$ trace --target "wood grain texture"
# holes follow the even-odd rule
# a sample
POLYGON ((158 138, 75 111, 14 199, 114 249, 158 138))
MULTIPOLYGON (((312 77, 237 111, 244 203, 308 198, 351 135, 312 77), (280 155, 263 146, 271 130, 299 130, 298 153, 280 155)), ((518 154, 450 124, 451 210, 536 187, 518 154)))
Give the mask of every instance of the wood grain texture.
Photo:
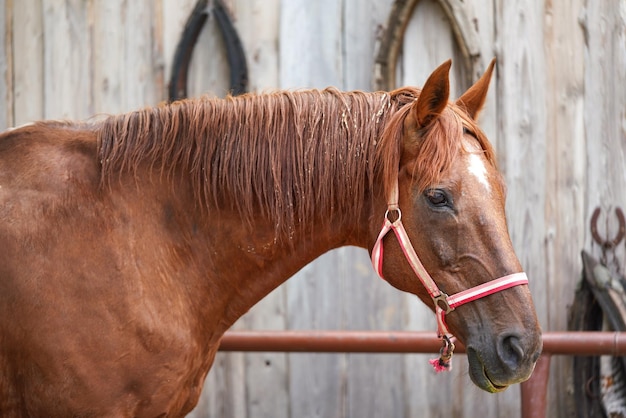
POLYGON ((4 24, 3 28, 0 32, 0 100, 6 105, 0 112, 0 131, 12 126, 14 123, 13 116, 13 108, 14 104, 13 91, 13 77, 12 73, 13 67, 13 50, 12 46, 13 32, 13 9, 12 0, 0 0, 0 23, 4 24))
MULTIPOLYGON (((586 134, 587 196, 586 216, 588 220, 595 206, 601 207, 606 215, 611 214, 610 222, 615 220, 611 210, 617 205, 626 206, 626 89, 622 88, 626 80, 626 5, 624 1, 608 2, 585 1, 584 8, 581 12, 581 23, 584 29, 585 46, 584 50, 585 60, 584 88, 585 98, 583 111, 586 134)), ((623 272, 626 267, 623 244, 617 251, 616 260, 621 266, 623 272)), ((594 246, 588 234, 586 241, 587 246, 594 246)), ((595 247, 595 254, 600 255, 599 249, 595 247)))
POLYGON ((36 120, 42 119, 44 115, 44 89, 43 82, 44 78, 43 51, 43 21, 41 0, 25 0, 13 9, 13 20, 20 23, 13 28, 12 38, 13 42, 13 61, 16 68, 23 69, 14 73, 13 110, 18 117, 14 122, 15 126, 36 120))
MULTIPOLYGON (((584 97, 583 78, 583 34, 577 18, 583 7, 582 1, 569 0, 546 4, 544 23, 544 46, 547 78, 546 101, 546 114, 551 116, 546 119, 545 141, 546 145, 546 194, 545 205, 544 276, 547 283, 547 324, 543 327, 558 330, 567 328, 567 318, 562 315, 562 307, 571 305, 582 266, 580 256, 580 244, 584 239, 588 226, 585 216, 585 196, 583 192, 585 179, 585 164, 583 110, 584 97)), ((567 367, 570 358, 557 358, 551 362, 550 403, 550 414, 566 410, 565 399, 554 394, 566 392, 571 378, 571 367, 567 367)))
POLYGON ((87 118, 95 113, 90 93, 92 84, 91 71, 92 56, 96 53, 91 46, 90 20, 93 2, 86 2, 78 0, 69 0, 65 2, 46 1, 43 5, 43 92, 44 96, 43 117, 47 119, 87 118))

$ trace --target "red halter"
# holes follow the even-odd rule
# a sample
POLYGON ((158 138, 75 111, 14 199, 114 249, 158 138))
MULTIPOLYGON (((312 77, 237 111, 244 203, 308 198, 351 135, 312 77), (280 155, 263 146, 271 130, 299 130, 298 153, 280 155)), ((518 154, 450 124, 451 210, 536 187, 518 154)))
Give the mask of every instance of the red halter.
POLYGON ((397 183, 392 191, 392 195, 386 212, 382 229, 373 248, 371 257, 373 266, 379 276, 383 278, 382 270, 383 258, 383 239, 390 230, 394 231, 404 254, 411 267, 428 292, 434 303, 438 326, 438 335, 443 341, 443 345, 439 359, 430 360, 437 372, 450 369, 450 362, 455 345, 451 341, 452 335, 445 322, 445 315, 464 304, 489 295, 515 286, 528 284, 528 278, 524 272, 516 273, 499 278, 449 296, 440 290, 421 262, 412 245, 405 229, 401 221, 401 213, 398 203, 398 188, 397 183), (393 222, 389 218, 390 213, 394 213, 398 216, 393 222))

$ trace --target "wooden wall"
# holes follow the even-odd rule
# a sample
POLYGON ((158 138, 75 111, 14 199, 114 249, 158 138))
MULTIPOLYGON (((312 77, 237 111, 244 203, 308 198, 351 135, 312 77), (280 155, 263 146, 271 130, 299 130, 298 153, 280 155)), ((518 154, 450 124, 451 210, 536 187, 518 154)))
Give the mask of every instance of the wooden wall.
MULTIPOLYGON (((473 75, 463 70, 460 44, 449 15, 460 16, 471 25, 475 67, 485 68, 492 56, 498 59, 497 72, 481 122, 495 146, 508 187, 507 209, 512 240, 529 277, 539 316, 544 330, 566 330, 568 309, 581 271, 580 250, 601 251, 592 242, 587 224, 594 208, 626 207, 626 0, 471 0, 420 0, 406 29, 402 52, 397 63, 397 84, 421 85, 432 69, 451 56, 455 60, 453 90, 458 96, 473 75)), ((95 114, 121 112, 164 101, 175 48, 195 0, 0 0, 0 104, 0 129, 39 119, 62 118, 83 119, 95 114)), ((517 387, 495 396, 480 391, 469 382, 465 357, 457 356, 453 373, 435 376, 427 364, 428 355, 220 353, 207 381, 202 399, 193 417, 494 417, 519 417, 520 401, 517 387)), ((375 52, 394 0, 227 0, 227 4, 246 51, 251 90, 336 86, 342 89, 372 89, 375 52)), ((434 330, 434 316, 414 298, 395 291, 374 275, 364 249, 344 248, 325 254, 263 300, 234 326, 240 329, 434 330)), ((189 85, 191 94, 225 94, 228 78, 224 47, 211 20, 203 31, 193 59, 189 85)), ((571 359, 561 357, 552 363, 548 416, 569 416, 571 359)), ((623 244, 616 253, 616 266, 626 267, 626 256, 623 244)))

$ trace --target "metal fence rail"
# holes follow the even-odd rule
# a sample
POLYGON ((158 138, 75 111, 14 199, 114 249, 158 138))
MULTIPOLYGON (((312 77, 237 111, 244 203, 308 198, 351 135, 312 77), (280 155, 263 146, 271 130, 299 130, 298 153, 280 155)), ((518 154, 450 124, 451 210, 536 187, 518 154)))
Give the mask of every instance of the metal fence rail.
MULTIPOLYGON (((407 353, 438 353, 441 346, 440 340, 431 332, 337 331, 230 331, 225 334, 220 345, 220 351, 282 352, 407 353)), ((570 355, 597 356, 601 355, 622 356, 626 355, 626 333, 610 332, 580 331, 582 332, 543 332, 543 352, 532 376, 528 381, 521 384, 522 406, 522 418, 544 418, 546 414, 546 393, 551 355, 570 355)), ((462 353, 466 349, 458 343, 455 352, 462 353)))

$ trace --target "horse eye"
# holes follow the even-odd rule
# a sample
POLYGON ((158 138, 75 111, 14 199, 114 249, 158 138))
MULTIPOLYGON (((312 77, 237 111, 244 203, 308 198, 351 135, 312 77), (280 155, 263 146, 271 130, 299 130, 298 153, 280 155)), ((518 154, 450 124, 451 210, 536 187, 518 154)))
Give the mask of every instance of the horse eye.
POLYGON ((464 135, 468 135, 474 138, 474 139, 478 139, 477 134, 473 131, 470 129, 466 127, 463 127, 463 133, 464 135))
POLYGON ((431 205, 435 207, 443 207, 449 205, 449 201, 446 193, 441 190, 437 189, 431 189, 426 191, 425 195, 431 205))

